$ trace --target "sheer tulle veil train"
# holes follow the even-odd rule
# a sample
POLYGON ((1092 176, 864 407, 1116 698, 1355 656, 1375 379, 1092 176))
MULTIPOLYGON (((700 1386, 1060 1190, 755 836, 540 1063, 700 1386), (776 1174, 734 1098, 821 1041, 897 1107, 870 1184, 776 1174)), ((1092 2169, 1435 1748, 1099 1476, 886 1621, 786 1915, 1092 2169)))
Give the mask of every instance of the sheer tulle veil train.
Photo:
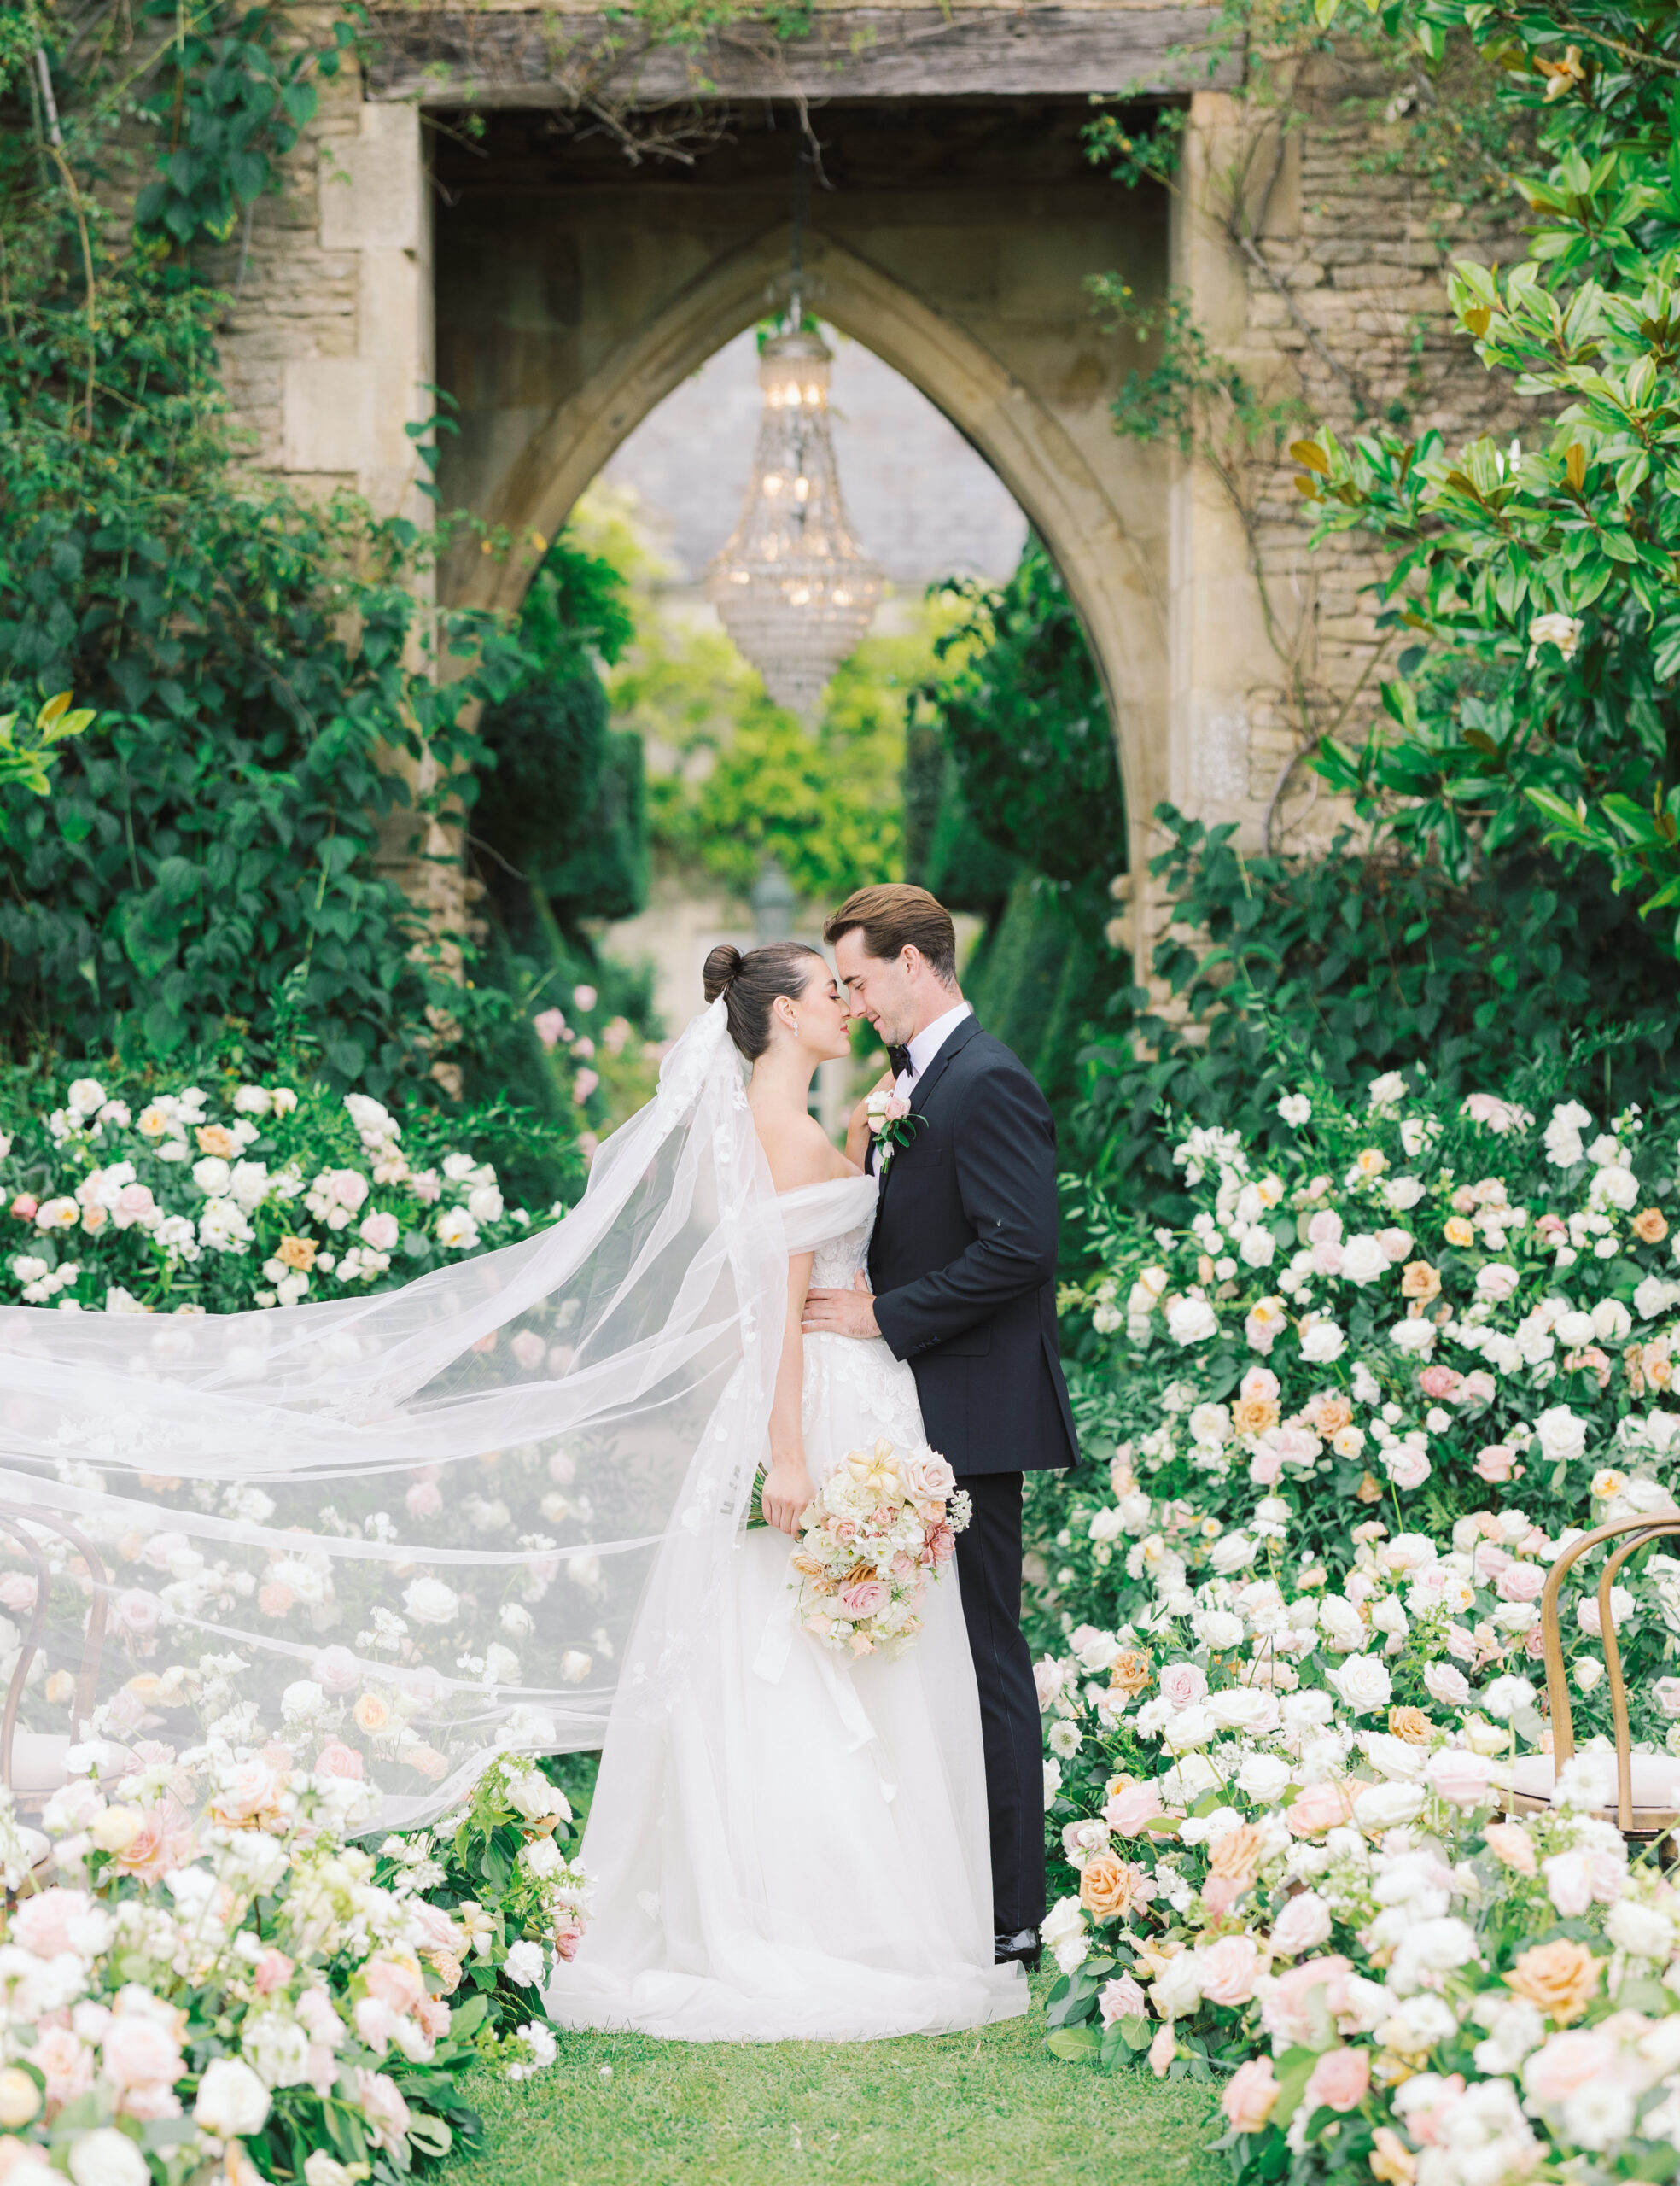
POLYGON ((599 1148, 583 1199, 562 1221, 522 1242, 374 1297, 232 1316, 114 1317, 23 1308, 0 1311, 0 1495, 14 1528, 0 1535, 11 1617, 42 1627, 20 1734, 49 1741, 96 1739, 172 1768, 184 1787, 206 1751, 360 1769, 381 1796, 377 1827, 414 1825, 455 1803, 497 1749, 568 1750, 599 1745, 610 1714, 661 1721, 676 1710, 724 1587, 764 1440, 785 1308, 786 1236, 719 1002, 695 1019, 665 1060, 656 1098, 599 1148), (94 1705, 70 1688, 96 1652, 94 1705))

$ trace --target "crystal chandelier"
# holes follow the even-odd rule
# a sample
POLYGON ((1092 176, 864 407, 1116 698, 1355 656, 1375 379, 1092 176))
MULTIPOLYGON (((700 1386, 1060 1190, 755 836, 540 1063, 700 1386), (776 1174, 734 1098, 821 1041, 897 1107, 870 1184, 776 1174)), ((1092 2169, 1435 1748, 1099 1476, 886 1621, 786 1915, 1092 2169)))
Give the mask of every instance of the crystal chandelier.
POLYGON ((763 409, 753 468, 738 524, 708 570, 707 593, 738 650, 757 669, 772 698, 806 721, 814 719, 824 688, 838 664, 855 651, 872 621, 883 589, 882 574, 851 535, 840 491, 828 412, 831 352, 816 334, 795 330, 767 341, 759 363, 763 409))

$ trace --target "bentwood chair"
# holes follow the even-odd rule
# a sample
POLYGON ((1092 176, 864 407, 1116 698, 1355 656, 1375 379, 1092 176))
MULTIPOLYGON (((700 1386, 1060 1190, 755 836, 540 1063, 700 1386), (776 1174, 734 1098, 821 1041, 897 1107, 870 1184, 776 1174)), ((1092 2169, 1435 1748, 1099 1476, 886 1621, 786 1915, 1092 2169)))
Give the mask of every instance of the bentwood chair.
POLYGON ((38 1534, 53 1534, 65 1541, 82 1560, 92 1585, 72 1717, 78 1727, 93 1710, 106 1628, 108 1575, 100 1553, 79 1530, 51 1512, 31 1507, 26 1513, 0 1506, 0 1530, 17 1543, 35 1569, 36 1595, 0 1715, 0 1780, 12 1792, 20 1811, 38 1811, 50 1796, 67 1780, 67 1760, 73 1734, 35 1732, 19 1727, 18 1719, 31 1668, 38 1651, 48 1615, 52 1572, 38 1534))
POLYGON ((1523 1756, 1511 1764, 1504 1803, 1510 1812, 1542 1812, 1553 1803, 1556 1774, 1576 1754, 1558 1605, 1564 1581, 1573 1565, 1602 1543, 1620 1541, 1607 1557, 1597 1589, 1601 1637, 1615 1736, 1615 1751, 1587 1755, 1601 1776, 1604 1804, 1598 1811, 1629 1838, 1644 1843, 1663 1837, 1680 1822, 1680 1756, 1632 1754, 1625 1686, 1611 1606, 1611 1589, 1622 1568, 1637 1551, 1664 1537, 1680 1535, 1680 1510, 1671 1509, 1598 1527, 1563 1552, 1551 1567, 1541 1599, 1541 1620, 1552 1735, 1552 1752, 1523 1756))

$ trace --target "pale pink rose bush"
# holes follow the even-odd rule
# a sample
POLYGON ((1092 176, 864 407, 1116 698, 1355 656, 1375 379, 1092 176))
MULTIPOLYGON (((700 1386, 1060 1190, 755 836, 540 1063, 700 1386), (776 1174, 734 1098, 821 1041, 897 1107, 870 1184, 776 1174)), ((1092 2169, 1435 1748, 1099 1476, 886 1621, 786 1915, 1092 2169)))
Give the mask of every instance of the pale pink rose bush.
POLYGON ((0 1113, 0 1304, 119 1312, 242 1312, 393 1288, 450 1260, 518 1238, 533 1220, 527 1210, 505 1204, 494 1166, 469 1150, 482 1120, 472 1112, 411 1104, 399 1113, 361 1092, 340 1096, 319 1083, 269 1084, 207 1071, 214 1084, 162 1090, 79 1077, 32 1107, 0 1113))
MULTIPOLYGON (((1473 1100, 1450 1110, 1415 1078, 1391 1075, 1350 1111, 1318 1086, 1283 1103, 1282 1128, 1263 1152, 1216 1128, 1188 1131, 1177 1153, 1193 1213, 1183 1230, 1145 1230, 1088 1202, 1105 1270, 1061 1301, 1086 1464, 1064 1482, 1035 1481, 1047 1812, 1053 1851, 1051 2043, 1062 2053, 1217 2078, 1236 2168, 1270 2180, 1312 2154, 1313 2174, 1426 2186, 1493 2186, 1584 2163, 1614 2177, 1662 2176, 1680 2154, 1680 1897, 1603 1821, 1579 1770, 1555 1815, 1502 1821, 1498 1797, 1514 1756, 1549 1747, 1537 1599, 1554 1557, 1591 1524, 1671 1506, 1677 1484, 1680 1278, 1667 1217, 1677 1165, 1674 1134, 1630 1113, 1605 1123, 1573 1102, 1473 1100), (1523 1973, 1520 1959, 1560 1939, 1577 1957, 1523 1973), (1116 1911, 1115 1863, 1131 1876, 1116 1911)), ((1680 1680, 1660 1676, 1680 1631, 1680 1546, 1623 1569, 1613 1606, 1642 1749, 1680 1751, 1680 1680)), ((1564 1628, 1578 1742, 1608 1728, 1592 1567, 1566 1591, 1564 1628)))
POLYGON ((423 1837, 388 1839, 375 1851, 349 1840, 375 1803, 359 1779, 281 1768, 277 1758, 244 1757, 222 1740, 190 1758, 207 1796, 195 1823, 176 1802, 168 1771, 96 1740, 76 1756, 85 1769, 49 1802, 38 1832, 0 1794, 0 1885, 5 1892, 0 1956, 6 2007, 0 2019, 0 2176, 177 2183, 190 2177, 240 2186, 277 2176, 302 2179, 314 2152, 336 2147, 347 2163, 423 2166, 478 2126, 456 2085, 463 2071, 490 2058, 520 2078, 555 2061, 557 2043, 541 2002, 545 1982, 574 1952, 587 1906, 585 1879, 563 1853, 572 1820, 566 1799, 533 1764, 508 1757, 490 1770, 465 1809, 423 1837), (505 1888, 492 1889, 486 1855, 493 1836, 517 1850, 505 1888))

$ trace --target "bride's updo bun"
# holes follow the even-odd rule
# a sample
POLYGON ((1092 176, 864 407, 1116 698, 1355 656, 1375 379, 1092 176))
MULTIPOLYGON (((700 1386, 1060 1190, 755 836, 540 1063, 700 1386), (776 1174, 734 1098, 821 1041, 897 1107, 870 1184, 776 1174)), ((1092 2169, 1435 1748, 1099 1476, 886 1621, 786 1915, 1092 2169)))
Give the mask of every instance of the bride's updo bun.
POLYGON ((798 997, 818 972, 826 972, 826 962, 819 951, 802 943, 776 941, 744 953, 730 944, 718 944, 709 954, 703 969, 703 992, 708 1004, 723 997, 730 1037, 744 1057, 755 1061, 768 1047, 773 1003, 779 997, 798 997))

